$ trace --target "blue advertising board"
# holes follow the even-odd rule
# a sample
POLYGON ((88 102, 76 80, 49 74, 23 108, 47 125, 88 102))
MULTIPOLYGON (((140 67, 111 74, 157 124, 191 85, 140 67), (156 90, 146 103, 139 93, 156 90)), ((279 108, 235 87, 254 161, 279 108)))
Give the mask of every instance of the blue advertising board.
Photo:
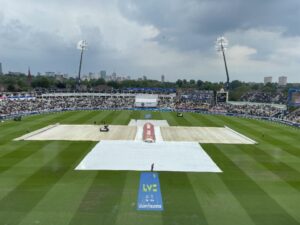
POLYGON ((142 172, 140 178, 140 183, 138 197, 137 206, 137 210, 152 211, 163 211, 163 206, 161 193, 159 179, 158 173, 154 172, 142 172))

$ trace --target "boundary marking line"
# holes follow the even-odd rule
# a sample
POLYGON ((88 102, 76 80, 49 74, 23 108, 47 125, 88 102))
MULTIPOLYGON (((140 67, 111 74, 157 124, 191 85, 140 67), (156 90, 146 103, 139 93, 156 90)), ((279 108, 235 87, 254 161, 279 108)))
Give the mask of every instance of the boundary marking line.
POLYGON ((224 126, 225 128, 238 135, 241 137, 242 137, 247 140, 253 144, 257 144, 257 142, 246 136, 230 128, 226 126, 224 126))

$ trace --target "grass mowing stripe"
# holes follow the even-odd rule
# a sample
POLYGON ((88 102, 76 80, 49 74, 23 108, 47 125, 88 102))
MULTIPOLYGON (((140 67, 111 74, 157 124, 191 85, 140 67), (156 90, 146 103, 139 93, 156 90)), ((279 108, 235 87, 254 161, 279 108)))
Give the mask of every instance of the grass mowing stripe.
POLYGON ((199 117, 201 121, 203 121, 206 125, 204 126, 213 127, 222 127, 224 126, 224 122, 221 118, 220 120, 220 116, 218 116, 206 115, 193 113, 196 118, 199 117))
MULTIPOLYGON (((69 223, 73 217, 74 214, 77 210, 82 200, 93 181, 98 172, 94 171, 75 171, 74 168, 81 160, 80 156, 72 165, 70 165, 69 169, 60 180, 56 182, 56 183, 30 212, 26 216, 19 225, 29 225, 37 223, 42 224, 47 224, 64 225, 69 223)), ((84 144, 81 143, 81 149, 85 155, 94 144, 93 142, 87 142, 84 144)))
POLYGON ((56 142, 44 142, 42 148, 34 154, 16 164, 4 172, 0 174, 0 200, 16 188, 20 184, 26 179, 40 169, 43 165, 52 160, 56 157, 60 150, 60 149, 64 147, 64 144, 56 142))
POLYGON ((177 117, 177 113, 173 112, 169 112, 167 115, 167 120, 170 121, 171 125, 174 126, 190 126, 194 125, 194 123, 184 117, 177 117))
POLYGON ((300 157, 300 146, 297 138, 297 143, 295 140, 294 144, 290 142, 281 141, 279 138, 274 138, 273 136, 265 135, 265 136, 269 141, 271 143, 274 145, 281 146, 281 149, 298 158, 300 157))
POLYGON ((280 133, 280 138, 278 138, 278 136, 271 135, 267 133, 264 134, 264 137, 261 136, 261 129, 257 124, 257 127, 253 128, 246 123, 241 123, 234 118, 224 117, 223 119, 226 121, 230 121, 231 127, 233 127, 238 131, 243 133, 252 138, 260 140, 264 142, 272 143, 273 145, 280 146, 282 150, 287 152, 292 155, 298 157, 300 156, 300 146, 296 141, 295 144, 294 144, 290 142, 282 141, 279 139, 284 137, 284 135, 280 133))
MULTIPOLYGON (((222 119, 227 125, 241 133, 245 134, 251 138, 255 139, 256 140, 260 143, 271 143, 273 144, 275 140, 279 139, 278 138, 274 138, 274 140, 271 135, 267 134, 264 134, 264 136, 262 136, 261 127, 260 127, 257 125, 253 126, 252 121, 248 121, 244 123, 241 123, 238 118, 227 117, 223 116, 222 119)), ((287 146, 291 147, 289 143, 285 142, 284 144, 276 145, 279 146, 287 146)), ((283 136, 285 135, 281 135, 281 139, 283 136)))
POLYGON ((135 111, 131 111, 131 119, 136 119, 134 120, 141 119, 141 111, 139 111, 133 110, 135 111))
POLYGON ((300 197, 299 192, 283 180, 277 175, 273 172, 269 170, 250 156, 246 154, 237 146, 233 146, 230 148, 225 148, 222 150, 224 154, 229 154, 229 156, 236 165, 242 170, 255 182, 279 204, 283 208, 294 218, 300 223, 300 215, 298 211, 298 207, 300 204, 300 197), (234 154, 234 156, 231 155, 234 154))
POLYGON ((278 123, 273 123, 269 121, 265 121, 261 120, 251 119, 251 123, 261 127, 262 129, 267 128, 269 132, 277 129, 280 129, 283 133, 287 133, 292 136, 295 137, 299 135, 299 129, 295 129, 294 127, 288 126, 278 123))
POLYGON ((129 123, 130 119, 130 112, 128 111, 118 111, 118 113, 115 117, 113 121, 112 120, 111 124, 116 125, 127 125, 129 123))
POLYGON ((56 121, 63 124, 80 124, 85 121, 87 120, 93 115, 94 111, 78 111, 80 112, 75 112, 69 117, 67 117, 60 121, 56 121))
POLYGON ((259 148, 255 146, 251 146, 251 149, 247 146, 241 146, 240 148, 244 153, 248 155, 254 159, 262 165, 268 170, 272 172, 298 191, 300 191, 300 172, 297 171, 290 167, 286 164, 276 160, 275 158, 268 154, 264 152, 259 148))
POLYGON ((82 117, 84 118, 78 120, 78 121, 75 122, 78 124, 94 124, 94 121, 92 121, 93 118, 98 117, 100 113, 98 112, 100 111, 88 111, 90 112, 86 114, 86 117, 82 117), (92 122, 89 122, 90 121, 92 122))
POLYGON ((200 125, 199 123, 200 126, 215 127, 220 127, 220 124, 215 122, 215 118, 211 118, 210 116, 196 113, 190 113, 191 117, 192 117, 199 121, 200 125))
POLYGON ((0 147, 0 157, 6 156, 5 155, 10 153, 17 149, 21 149, 21 148, 32 144, 32 142, 20 141, 15 141, 13 142, 9 141, 8 143, 1 146, 0 147))
POLYGON ((107 124, 112 124, 115 118, 116 117, 120 114, 118 113, 120 112, 116 111, 109 110, 109 112, 108 110, 109 114, 103 118, 103 122, 107 124))
POLYGON ((165 172, 160 174, 160 181, 162 192, 164 206, 164 210, 162 213, 163 224, 166 225, 180 224, 181 225, 193 225, 200 224, 204 225, 208 223, 204 215, 203 210, 200 204, 197 199, 196 195, 186 173, 171 173, 165 172))
POLYGON ((223 172, 220 176, 224 183, 248 213, 250 217, 251 217, 255 224, 260 225, 271 224, 275 225, 290 224, 288 225, 300 224, 292 217, 267 193, 243 171, 227 156, 222 152, 221 145, 201 145, 206 151, 213 159, 223 171, 223 172))
POLYGON ((150 114, 151 116, 151 118, 149 119, 154 120, 162 120, 161 112, 157 111, 143 111, 143 116, 142 114, 143 118, 141 119, 146 119, 145 116, 145 115, 150 114))
MULTIPOLYGON (((264 121, 258 120, 248 119, 244 119, 232 117, 229 117, 223 116, 223 121, 227 123, 228 126, 232 126, 233 125, 239 129, 244 130, 247 132, 251 133, 256 135, 256 138, 260 138, 261 141, 268 141, 263 138, 262 134, 264 134, 264 136, 271 136, 276 135, 278 131, 277 131, 270 127, 269 128, 264 125, 269 123, 264 121), (248 128, 246 129, 245 129, 245 125, 248 128), (243 121, 241 124, 241 120, 243 121)), ((282 132, 283 135, 280 137, 284 136, 288 136, 286 134, 282 132)), ((296 130, 294 130, 293 134, 296 135, 296 130)), ((290 133, 289 137, 291 135, 290 133)))
POLYGON ((19 225, 45 224, 65 225, 69 223, 73 217, 82 199, 85 195, 93 180, 97 172, 88 172, 83 176, 77 177, 80 179, 80 183, 78 182, 73 182, 69 185, 65 185, 61 184, 61 180, 73 178, 72 172, 68 172, 45 196, 26 216, 19 225))
POLYGON ((106 111, 102 111, 101 114, 101 118, 100 116, 101 120, 99 121, 97 121, 101 124, 110 124, 112 120, 112 117, 115 115, 116 111, 112 111, 108 110, 106 111))
POLYGON ((224 183, 220 178, 220 174, 208 173, 189 173, 188 177, 191 183, 198 201, 202 207, 205 216, 207 220, 208 224, 219 225, 233 224, 254 225, 253 221, 245 210, 240 204, 233 194, 224 183))
POLYGON ((150 119, 157 120, 162 120, 162 117, 161 112, 157 111, 158 112, 151 112, 150 110, 149 114, 151 114, 152 118, 150 119))
POLYGON ((185 115, 184 113, 184 118, 189 121, 189 122, 191 125, 192 126, 206 126, 207 123, 203 122, 201 118, 200 120, 200 118, 195 116, 197 114, 191 113, 186 113, 185 115))
POLYGON ((29 177, 28 177, 12 191, 2 199, 1 199, 0 203, 1 221, 4 224, 8 223, 16 224, 22 221, 22 220, 45 195, 67 171, 70 165, 77 161, 79 156, 82 156, 82 152, 81 149, 76 151, 74 150, 79 143, 69 143, 65 148, 60 151, 58 155, 49 162, 45 164, 37 171, 29 177), (12 219, 10 212, 19 212, 18 216, 14 215, 12 219), (70 149, 73 149, 72 154, 70 154, 70 149))
POLYGON ((171 116, 172 116, 174 121, 176 121, 176 125, 179 126, 191 126, 192 124, 184 117, 177 117, 177 114, 173 112, 172 111, 171 116))
POLYGON ((7 170, 9 169, 21 161, 29 157, 33 154, 39 150, 40 150, 43 145, 42 143, 37 142, 33 144, 34 143, 27 142, 27 143, 14 149, 14 150, 0 157, 0 173, 2 173, 7 170))
MULTIPOLYGON (((88 121, 92 118, 96 116, 97 116, 97 113, 99 116, 99 111, 93 111, 91 112, 85 117, 80 118, 78 121, 75 122, 78 124, 84 124, 88 122, 86 121, 88 121)), ((104 115, 103 117, 107 116, 108 115, 104 115)), ((104 111, 100 112, 102 114, 103 112, 104 111)), ((94 120, 93 122, 90 123, 93 124, 94 120)), ((98 121, 101 122, 103 121, 98 121)))
POLYGON ((90 124, 94 124, 96 121, 96 124, 102 124, 103 120, 103 118, 105 118, 108 114, 109 116, 109 111, 95 111, 93 115, 87 120, 86 119, 85 123, 90 124))
MULTIPOLYGON (((219 124, 215 123, 216 122, 212 120, 207 117, 197 113, 186 113, 185 112, 184 117, 186 120, 185 124, 189 126, 193 126, 208 127, 219 127, 219 124)), ((180 121, 180 118, 179 119, 180 121)))
POLYGON ((179 126, 179 122, 178 120, 175 112, 167 112, 162 114, 163 119, 167 120, 170 126, 179 126))
POLYGON ((89 225, 103 224, 108 225, 115 224, 120 206, 122 197, 123 189, 125 184, 126 176, 126 172, 105 171, 101 171, 97 173, 97 174, 88 190, 83 198, 79 207, 77 211, 69 224, 72 225, 77 225, 87 224, 87 220, 89 225))

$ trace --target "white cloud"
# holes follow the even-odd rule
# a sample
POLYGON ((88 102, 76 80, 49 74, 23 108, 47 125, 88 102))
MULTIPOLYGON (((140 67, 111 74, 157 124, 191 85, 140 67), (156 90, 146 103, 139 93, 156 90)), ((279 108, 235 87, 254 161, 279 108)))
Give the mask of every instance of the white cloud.
POLYGON ((230 60, 236 61, 238 62, 246 60, 248 60, 251 56, 256 54, 257 52, 257 50, 253 48, 246 46, 235 45, 230 48, 229 47, 228 55, 230 56, 230 60))

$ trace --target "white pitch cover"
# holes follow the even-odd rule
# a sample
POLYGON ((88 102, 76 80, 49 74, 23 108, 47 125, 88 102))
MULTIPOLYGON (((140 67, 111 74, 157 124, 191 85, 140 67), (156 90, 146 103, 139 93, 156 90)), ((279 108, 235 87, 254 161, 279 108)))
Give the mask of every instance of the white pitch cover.
POLYGON ((142 141, 101 141, 85 157, 76 168, 76 170, 120 170, 143 171, 149 171, 151 168, 151 164, 154 163, 154 171, 169 171, 192 172, 222 172, 219 168, 197 142, 166 142, 146 143, 142 141))

